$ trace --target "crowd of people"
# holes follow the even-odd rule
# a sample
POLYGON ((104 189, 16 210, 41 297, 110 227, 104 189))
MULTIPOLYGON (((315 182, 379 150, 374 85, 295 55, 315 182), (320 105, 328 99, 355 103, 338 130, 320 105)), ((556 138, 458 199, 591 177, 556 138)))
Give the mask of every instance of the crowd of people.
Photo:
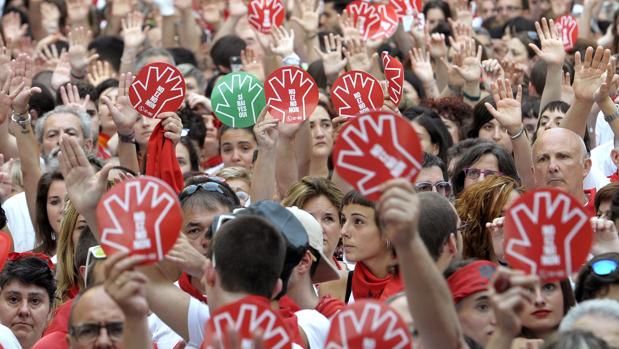
MULTIPOLYGON (((7 0, 2 4, 0 55, 0 251, 9 251, 0 270, 0 349, 89 348, 269 348, 264 330, 246 334, 231 328, 215 334, 208 322, 241 303, 272 310, 295 348, 324 348, 336 316, 356 302, 373 301, 388 305, 406 325, 412 348, 449 349, 619 348, 619 106, 615 103, 619 82, 619 2, 602 0, 395 0, 376 3, 416 9, 401 15, 397 29, 380 39, 365 39, 363 21, 346 10, 352 0, 283 0, 284 23, 266 33, 249 20, 248 7, 269 4, 266 0, 97 0, 7 0), (410 122, 423 151, 423 166, 413 183, 399 177, 382 183, 379 200, 370 200, 338 174, 332 156, 335 139, 352 118, 338 114, 329 92, 337 77, 348 71, 366 71, 382 83, 385 101, 381 111, 398 114, 410 122), (580 202, 588 213, 594 237, 587 262, 568 279, 551 281, 510 268, 504 246, 505 216, 511 205, 528 191, 548 187, 559 188, 580 202), (151 165, 179 167, 183 177, 177 191, 182 217, 181 231, 171 250, 157 264, 148 264, 145 256, 124 251, 106 255, 96 207, 109 189, 148 174, 151 165), (319 89, 318 107, 302 122, 292 125, 273 118, 265 108, 252 128, 231 127, 217 118, 211 96, 218 79, 241 70, 263 81, 275 70, 287 65, 299 66, 312 76, 319 89), (176 66, 185 79, 187 93, 180 109, 150 118, 135 111, 129 95, 132 82, 143 67, 156 61, 176 66), (380 54, 384 51, 403 62, 404 78, 399 106, 390 100, 380 54), (149 140, 160 136, 174 148, 175 157, 165 160, 154 154, 149 140), (577 27, 574 38, 565 23, 577 27)), ((363 348, 382 347, 369 340, 363 348)))

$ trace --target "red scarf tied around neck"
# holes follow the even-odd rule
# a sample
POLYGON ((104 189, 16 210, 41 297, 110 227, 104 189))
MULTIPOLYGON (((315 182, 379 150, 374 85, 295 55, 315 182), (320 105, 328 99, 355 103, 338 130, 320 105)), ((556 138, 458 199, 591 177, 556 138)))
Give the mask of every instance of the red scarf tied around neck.
POLYGON ((355 300, 366 299, 375 299, 379 301, 383 301, 387 299, 391 296, 404 290, 404 286, 399 276, 390 274, 384 278, 378 278, 361 262, 355 264, 352 280, 352 293, 355 300))
POLYGON ((164 137, 164 130, 161 122, 159 122, 153 131, 149 140, 147 148, 146 175, 156 177, 161 179, 167 183, 179 194, 183 188, 185 182, 176 157, 175 146, 171 140, 164 137))

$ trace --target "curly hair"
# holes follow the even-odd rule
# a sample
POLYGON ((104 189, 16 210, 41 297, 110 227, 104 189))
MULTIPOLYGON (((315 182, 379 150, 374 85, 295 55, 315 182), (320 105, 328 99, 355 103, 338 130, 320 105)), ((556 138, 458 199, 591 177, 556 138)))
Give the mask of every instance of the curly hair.
POLYGON ((456 201, 455 206, 459 216, 463 223, 464 228, 462 232, 463 238, 463 250, 462 255, 464 259, 469 258, 482 259, 492 261, 497 261, 497 257, 493 248, 492 239, 485 225, 501 215, 501 210, 508 200, 513 191, 520 193, 524 192, 517 181, 510 177, 504 176, 489 176, 483 181, 476 183, 462 192, 456 201))
POLYGON ((440 116, 453 122, 458 125, 460 140, 465 139, 465 131, 470 128, 473 120, 473 109, 468 105, 459 97, 443 97, 445 98, 427 99, 422 102, 422 106, 430 108, 437 112, 440 116))

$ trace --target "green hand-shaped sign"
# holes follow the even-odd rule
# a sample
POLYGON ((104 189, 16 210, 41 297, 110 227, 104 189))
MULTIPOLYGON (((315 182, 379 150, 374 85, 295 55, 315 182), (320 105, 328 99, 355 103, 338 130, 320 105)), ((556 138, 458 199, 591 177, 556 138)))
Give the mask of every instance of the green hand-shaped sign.
POLYGON ((213 111, 218 119, 223 123, 229 126, 238 128, 249 127, 255 124, 260 113, 266 105, 263 84, 257 78, 250 74, 243 72, 234 72, 221 77, 217 82, 212 93, 211 100, 213 111))

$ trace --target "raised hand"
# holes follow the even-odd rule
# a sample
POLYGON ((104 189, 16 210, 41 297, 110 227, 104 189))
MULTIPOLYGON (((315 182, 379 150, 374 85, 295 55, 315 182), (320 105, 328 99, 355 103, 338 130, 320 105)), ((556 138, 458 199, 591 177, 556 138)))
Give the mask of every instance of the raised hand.
POLYGON ((505 74, 503 69, 497 59, 489 59, 481 62, 483 80, 489 90, 494 82, 495 83, 499 78, 504 78, 505 74))
POLYGON ((337 74, 345 68, 347 62, 346 58, 342 58, 342 51, 343 47, 342 42, 342 38, 331 33, 329 35, 324 37, 324 44, 326 52, 322 52, 319 47, 314 47, 315 50, 320 57, 323 63, 323 66, 326 76, 337 74))
MULTIPOLYGON (((8 48, 4 45, 3 41, 0 38, 0 66, 5 67, 11 62, 11 53, 8 48)), ((0 81, 5 81, 9 74, 9 69, 0 69, 0 81)))
POLYGON ((107 188, 107 180, 109 172, 113 165, 107 163, 100 171, 96 173, 87 158, 83 150, 74 137, 64 134, 61 139, 60 146, 61 151, 58 156, 60 165, 60 169, 66 182, 68 196, 72 203, 80 214, 93 216, 96 211, 97 205, 107 188))
POLYGON ((23 82, 19 84, 16 88, 10 89, 11 81, 13 77, 13 72, 9 69, 7 69, 8 76, 4 80, 0 80, 0 124, 3 124, 11 113, 11 108, 14 98, 20 93, 24 86, 23 82))
POLYGON ((51 80, 52 89, 56 90, 66 83, 72 81, 70 76, 71 72, 71 67, 69 53, 65 52, 60 55, 59 60, 53 72, 51 80))
POLYGON ((119 79, 118 94, 115 103, 107 96, 102 96, 101 98, 110 111, 113 120, 116 126, 118 134, 128 136, 133 134, 135 125, 141 116, 133 108, 128 97, 130 86, 134 78, 130 72, 126 74, 121 74, 119 79))
POLYGON ((270 50, 275 54, 283 58, 290 56, 294 53, 294 30, 287 30, 282 26, 273 28, 271 35, 271 39, 270 50))
POLYGON ((612 56, 607 67, 606 75, 604 81, 600 86, 598 90, 595 92, 594 97, 596 103, 601 104, 605 100, 611 98, 616 94, 619 83, 619 75, 615 74, 616 68, 616 59, 612 56))
POLYGON ((453 38, 456 43, 460 44, 468 40, 468 39, 472 39, 473 35, 472 26, 457 21, 453 21, 450 17, 448 20, 453 29, 453 38))
POLYGON ((20 90, 18 94, 13 98, 12 107, 14 112, 18 114, 24 114, 28 112, 28 106, 30 98, 34 93, 40 93, 41 89, 37 87, 31 88, 34 65, 33 59, 29 56, 21 53, 16 59, 11 62, 11 66, 10 68, 14 75, 12 76, 10 86, 11 96, 15 90, 20 90))
POLYGON ((124 17, 124 16, 132 11, 132 1, 130 0, 114 0, 112 3, 112 8, 111 15, 115 17, 124 17))
MULTIPOLYGON (((459 49, 458 49, 454 58, 454 64, 452 64, 452 69, 466 82, 470 82, 479 81, 481 77, 481 70, 480 70, 482 51, 482 47, 478 46, 476 51, 475 41, 471 38, 462 41, 459 49)), ((452 48, 457 45, 452 44, 452 48)))
POLYGON ((306 37, 314 35, 318 31, 320 12, 319 8, 315 4, 315 0, 299 0, 300 4, 300 9, 301 17, 292 16, 290 19, 291 21, 296 23, 304 30, 306 37))
POLYGON ((536 22, 535 24, 538 35, 540 39, 542 48, 538 48, 534 43, 530 43, 529 46, 542 60, 548 64, 558 65, 562 65, 565 57, 565 51, 561 36, 556 25, 551 18, 549 23, 546 18, 542 18, 541 22, 536 22))
POLYGON ((369 71, 371 66, 370 58, 368 56, 366 47, 365 43, 361 40, 351 40, 346 42, 346 46, 343 50, 346 58, 349 64, 350 70, 369 71))
POLYGON ((111 65, 106 61, 98 60, 93 64, 91 64, 89 68, 88 79, 89 83, 95 87, 104 81, 109 79, 116 78, 116 74, 113 70, 111 65))
POLYGON ((596 255, 611 252, 619 253, 619 238, 616 227, 613 221, 603 218, 594 217, 590 219, 594 238, 590 253, 596 255))
POLYGON ((122 30, 121 35, 123 39, 124 44, 126 48, 130 48, 137 49, 142 45, 146 38, 146 29, 143 29, 144 17, 142 13, 138 11, 130 12, 126 17, 121 20, 122 30))
POLYGON ((455 17, 457 22, 465 25, 470 28, 472 28, 473 17, 471 7, 467 0, 458 0, 456 4, 456 15, 455 17))
POLYGON ((9 169, 5 170, 3 167, 5 164, 4 155, 0 153, 0 203, 4 202, 8 198, 11 193, 12 189, 12 182, 10 174, 10 169, 12 164, 10 160, 7 164, 9 169))
POLYGON ((271 118, 267 111, 267 107, 265 107, 259 116, 257 123, 254 126, 253 131, 257 141, 258 146, 260 150, 273 150, 278 140, 279 134, 277 126, 278 126, 279 120, 271 118))
POLYGON ((38 51, 38 56, 43 60, 46 67, 53 70, 59 63, 61 54, 65 52, 64 48, 61 52, 58 52, 57 46, 54 43, 49 45, 45 45, 41 47, 38 51))
POLYGON ((103 264, 105 279, 104 288, 107 294, 114 300, 125 315, 128 321, 133 321, 147 317, 149 312, 149 308, 146 296, 146 285, 148 281, 147 276, 135 269, 147 260, 147 256, 136 254, 129 257, 129 252, 118 252, 106 258, 103 264))
POLYGON ((84 0, 67 0, 66 3, 69 22, 74 23, 86 23, 89 10, 89 2, 84 0))
POLYGON ((404 179, 392 179, 383 184, 380 189, 382 194, 377 204, 376 210, 380 221, 383 225, 389 241, 395 246, 403 246, 409 243, 418 234, 419 208, 419 202, 412 184, 408 181, 404 179))
POLYGON ((351 17, 345 11, 340 15, 338 15, 338 23, 343 35, 344 41, 349 42, 347 41, 354 40, 361 40, 361 33, 359 27, 355 26, 354 19, 351 17))
POLYGON ((611 51, 598 45, 594 56, 594 51, 592 47, 588 47, 585 54, 584 63, 581 59, 580 51, 575 53, 575 72, 574 81, 572 86, 574 90, 575 99, 588 103, 594 102, 595 98, 595 94, 601 86, 602 82, 602 75, 607 71, 607 67, 610 60, 611 51))
POLYGON ((164 137, 170 139, 175 146, 180 140, 183 127, 182 126, 182 122, 179 116, 174 112, 167 112, 159 114, 155 117, 161 120, 164 131, 164 137))
POLYGON ((211 106, 211 102, 210 99, 200 94, 196 93, 188 93, 187 98, 187 103, 191 109, 193 109, 200 105, 201 105, 210 111, 212 110, 211 106))
POLYGON ((180 234, 172 249, 168 253, 165 257, 166 260, 174 264, 184 272, 196 278, 201 279, 203 275, 204 267, 204 263, 206 262, 206 258, 190 244, 187 238, 184 234, 180 234))
POLYGON ((415 74, 422 82, 426 83, 432 81, 434 77, 432 66, 430 62, 430 53, 417 48, 413 48, 409 53, 411 64, 412 69, 415 74))
POLYGON ((514 100, 512 89, 509 80, 501 79, 492 85, 492 94, 497 106, 496 109, 489 103, 485 103, 485 107, 502 126, 507 130, 508 134, 513 135, 517 134, 523 128, 521 102, 522 98, 522 88, 519 84, 516 98, 514 100))
POLYGON ((69 54, 70 62, 72 69, 79 71, 84 70, 87 66, 89 62, 87 47, 91 36, 91 32, 85 28, 80 26, 72 29, 68 34, 69 46, 69 54))
POLYGON ((4 38, 9 45, 16 43, 26 34, 28 28, 28 24, 21 24, 21 20, 19 14, 16 12, 9 12, 2 17, 2 27, 4 38))
POLYGON ((74 108, 81 112, 86 112, 87 106, 90 100, 90 95, 86 95, 83 101, 79 95, 79 91, 77 86, 69 83, 65 86, 60 86, 60 92, 62 103, 67 106, 74 108))
POLYGON ((260 81, 264 81, 265 79, 264 67, 262 61, 257 60, 255 56, 254 52, 251 48, 247 48, 241 51, 241 55, 240 55, 243 66, 243 71, 244 71, 253 75, 260 81))
POLYGON ((434 33, 432 34, 426 34, 425 39, 426 37, 426 46, 430 54, 430 57, 434 59, 438 59, 447 57, 447 53, 448 49, 445 40, 445 35, 438 33, 434 33))
POLYGON ((229 14, 232 17, 240 17, 244 16, 247 12, 247 7, 246 3, 242 0, 230 0, 228 4, 228 8, 229 14))

